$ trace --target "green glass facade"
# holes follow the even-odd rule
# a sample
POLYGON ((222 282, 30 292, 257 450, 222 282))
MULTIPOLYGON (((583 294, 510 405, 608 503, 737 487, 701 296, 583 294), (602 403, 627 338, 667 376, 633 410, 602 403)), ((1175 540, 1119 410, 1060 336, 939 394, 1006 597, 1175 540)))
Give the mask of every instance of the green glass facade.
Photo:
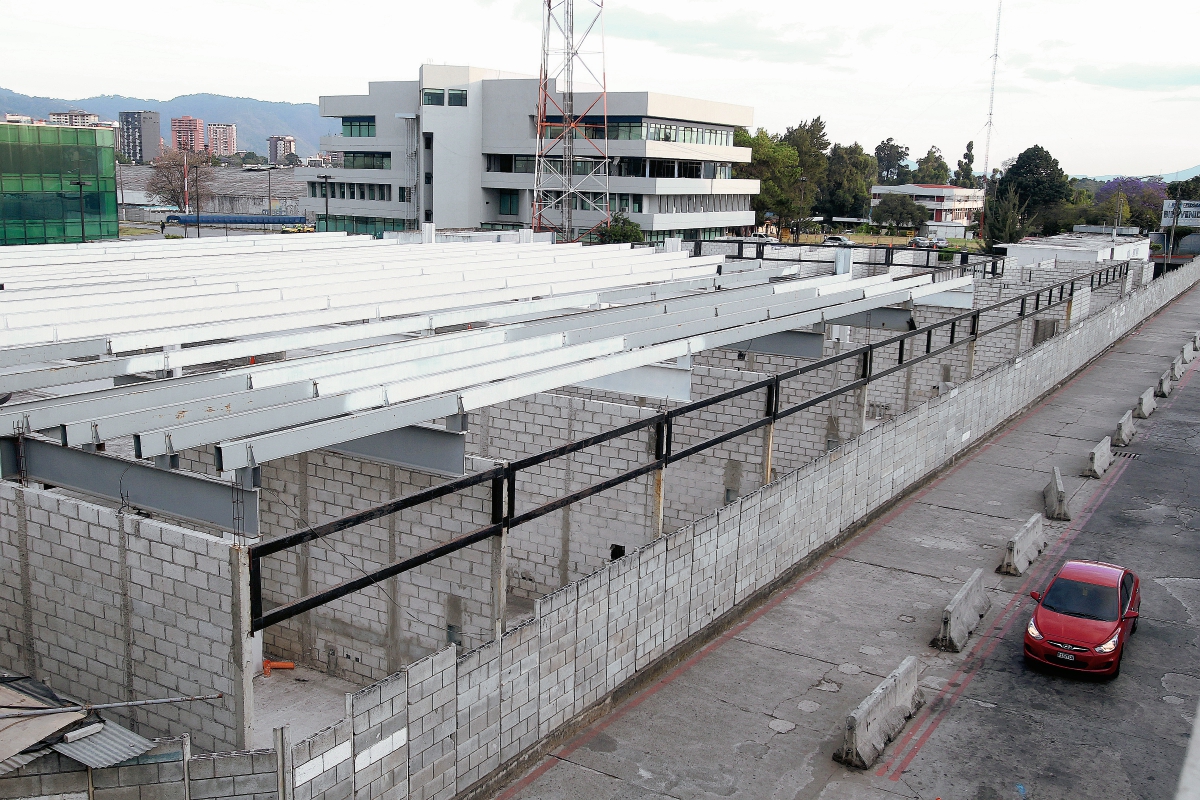
POLYGON ((417 228, 416 221, 396 218, 370 217, 339 215, 330 215, 318 214, 315 228, 318 232, 333 231, 342 231, 353 234, 368 234, 380 239, 385 231, 396 231, 413 230, 417 228))
POLYGON ((88 241, 118 238, 118 220, 115 169, 115 133, 112 129, 25 125, 0 123, 0 245, 12 245, 79 242, 84 232, 88 241), (80 187, 71 182, 87 183, 83 188, 83 231, 80 216, 80 187))

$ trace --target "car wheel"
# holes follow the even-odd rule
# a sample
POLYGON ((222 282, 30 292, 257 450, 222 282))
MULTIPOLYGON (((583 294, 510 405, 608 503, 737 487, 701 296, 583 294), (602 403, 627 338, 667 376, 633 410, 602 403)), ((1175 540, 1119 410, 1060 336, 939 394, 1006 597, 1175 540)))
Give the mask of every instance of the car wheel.
POLYGON ((1117 679, 1119 676, 1121 671, 1121 667, 1123 660, 1123 647, 1121 654, 1118 658, 1117 662, 1116 667, 1112 673, 1106 678, 1111 681, 1117 679))

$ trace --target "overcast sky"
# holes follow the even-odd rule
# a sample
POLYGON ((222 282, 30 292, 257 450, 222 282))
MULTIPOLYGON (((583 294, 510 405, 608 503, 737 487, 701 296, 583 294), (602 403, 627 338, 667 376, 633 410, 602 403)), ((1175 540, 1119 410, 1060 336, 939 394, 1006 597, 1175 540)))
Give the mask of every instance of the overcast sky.
MULTIPOLYGON (((733 0, 608 0, 605 9, 609 90, 649 90, 752 105, 757 124, 775 132, 820 114, 835 142, 859 141, 869 150, 889 135, 911 148, 913 158, 935 144, 953 167, 968 140, 976 141, 977 170, 983 163, 996 1, 852 0, 828 3, 733 0)), ((104 93, 158 99, 199 92, 313 103, 320 94, 364 93, 369 80, 413 80, 421 62, 468 64, 536 74, 539 61, 540 28, 538 0, 458 0, 333 3, 304 0, 209 0, 203 3, 102 6, 71 0, 47 6, 22 0, 0 0, 0 86, 23 93, 72 99, 104 93)), ((991 165, 1036 143, 1048 148, 1070 174, 1153 174, 1200 165, 1200 53, 1193 41, 1200 24, 1200 2, 1172 0, 1149 7, 1110 0, 1004 0, 991 165)))

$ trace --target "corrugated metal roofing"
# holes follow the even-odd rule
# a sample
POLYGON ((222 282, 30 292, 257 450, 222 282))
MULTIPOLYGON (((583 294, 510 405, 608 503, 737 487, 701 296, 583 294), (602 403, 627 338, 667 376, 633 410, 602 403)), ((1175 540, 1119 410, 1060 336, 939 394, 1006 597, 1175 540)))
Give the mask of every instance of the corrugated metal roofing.
POLYGON ((52 745, 52 749, 92 768, 108 767, 136 757, 153 748, 152 742, 118 725, 106 721, 102 730, 77 741, 52 745))
POLYGON ((30 752, 20 753, 0 761, 0 777, 19 768, 33 761, 50 752, 50 748, 44 748, 30 752))

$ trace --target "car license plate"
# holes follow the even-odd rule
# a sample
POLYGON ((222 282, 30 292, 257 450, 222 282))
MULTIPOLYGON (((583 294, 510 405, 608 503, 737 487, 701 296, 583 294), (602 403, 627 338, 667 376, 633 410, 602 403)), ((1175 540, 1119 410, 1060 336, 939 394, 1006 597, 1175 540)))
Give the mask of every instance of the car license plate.
POLYGON ((1069 661, 1075 661, 1075 656, 1070 653, 1061 652, 1057 652, 1056 657, 1062 660, 1069 661))

